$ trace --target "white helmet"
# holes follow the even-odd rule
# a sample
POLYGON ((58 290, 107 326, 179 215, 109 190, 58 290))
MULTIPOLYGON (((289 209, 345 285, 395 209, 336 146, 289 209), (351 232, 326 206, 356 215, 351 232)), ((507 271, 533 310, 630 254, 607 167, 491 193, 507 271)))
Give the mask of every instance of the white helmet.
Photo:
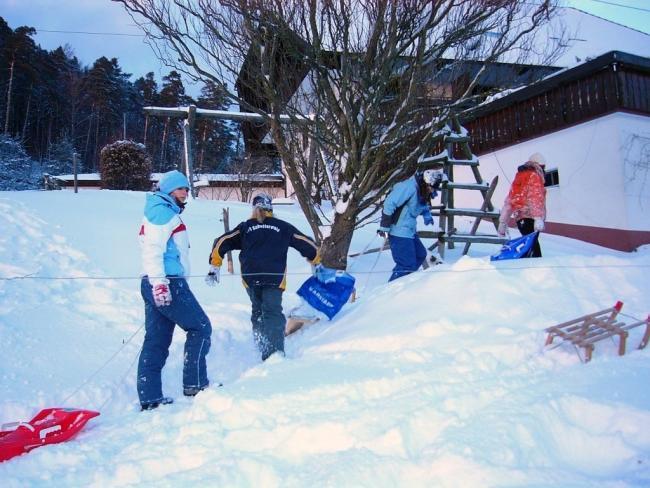
POLYGON ((252 203, 253 207, 257 207, 267 211, 273 211, 272 202, 272 197, 265 193, 261 193, 254 197, 252 203))
POLYGON ((541 166, 545 166, 546 164, 546 159, 541 153, 537 152, 528 157, 528 161, 537 163, 541 166))
POLYGON ((423 179, 426 184, 432 186, 439 184, 443 181, 446 181, 446 176, 442 170, 436 170, 430 169, 424 171, 423 175, 423 179))

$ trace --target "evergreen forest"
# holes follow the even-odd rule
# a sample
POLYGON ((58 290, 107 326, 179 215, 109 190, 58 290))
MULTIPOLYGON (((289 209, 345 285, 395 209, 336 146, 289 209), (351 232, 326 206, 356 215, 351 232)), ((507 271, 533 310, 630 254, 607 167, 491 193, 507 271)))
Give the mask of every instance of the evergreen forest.
MULTIPOLYGON (((227 109, 227 101, 220 87, 213 84, 204 84, 196 100, 187 94, 180 73, 171 70, 158 84, 152 72, 136 77, 123 71, 116 58, 99 57, 89 66, 83 66, 68 45, 49 51, 43 49, 32 39, 36 32, 32 27, 23 26, 13 29, 0 16, 0 139, 1 189, 20 189, 35 186, 43 174, 70 174, 72 170, 72 153, 78 153, 78 172, 97 172, 101 148, 118 140, 131 140, 145 144, 156 173, 180 167, 183 156, 182 118, 145 117, 143 106, 185 106, 191 104, 210 109, 227 109)), ((197 121, 195 136, 195 173, 228 173, 235 159, 239 128, 233 122, 212 119, 197 121)))

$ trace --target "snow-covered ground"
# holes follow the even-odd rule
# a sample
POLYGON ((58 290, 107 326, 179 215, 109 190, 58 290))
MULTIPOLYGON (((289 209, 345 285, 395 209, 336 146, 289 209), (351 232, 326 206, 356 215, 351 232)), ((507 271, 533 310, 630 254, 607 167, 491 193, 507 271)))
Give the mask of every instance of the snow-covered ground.
MULTIPOLYGON (((349 263, 360 296, 332 321, 311 325, 287 339, 287 357, 260 363, 251 338, 248 300, 238 276, 225 275, 216 289, 202 282, 212 241, 223 229, 220 219, 223 202, 192 201, 184 214, 192 245, 193 275, 189 283, 213 322, 214 334, 207 365, 212 383, 224 382, 188 400, 181 395, 182 331, 177 332, 163 377, 165 393, 176 398, 175 404, 140 413, 135 390, 135 364, 143 336, 143 309, 139 292, 139 250, 136 237, 145 195, 135 192, 88 191, 77 194, 62 192, 0 192, 0 423, 29 419, 43 407, 63 406, 101 410, 71 442, 40 448, 0 465, 1 486, 249 486, 650 486, 650 350, 635 350, 643 331, 638 327, 628 340, 628 354, 618 357, 616 340, 597 344, 592 362, 583 364, 572 347, 543 348, 545 327, 624 302, 624 320, 644 319, 650 311, 650 248, 630 255, 547 234, 541 237, 544 259, 491 263, 494 246, 472 246, 469 257, 460 257, 460 249, 446 252, 445 263, 386 284, 392 265, 389 252, 366 255, 349 263)), ((285 311, 299 303, 295 291, 310 271, 300 254, 291 250, 285 311)), ((309 228, 296 206, 278 206, 276 213, 308 233, 309 228)), ((352 252, 372 244, 375 228, 369 226, 355 233, 352 252)), ((249 206, 230 202, 232 224, 248 217, 249 206)))

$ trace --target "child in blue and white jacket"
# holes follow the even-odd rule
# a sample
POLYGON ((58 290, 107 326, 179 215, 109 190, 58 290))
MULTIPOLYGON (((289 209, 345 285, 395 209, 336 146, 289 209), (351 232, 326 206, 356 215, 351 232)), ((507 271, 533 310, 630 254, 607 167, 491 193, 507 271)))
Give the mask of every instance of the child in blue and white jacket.
POLYGON ((180 216, 188 196, 189 183, 186 177, 178 171, 171 171, 164 174, 159 183, 159 191, 147 194, 142 225, 139 233, 142 255, 143 275, 141 283, 141 292, 145 306, 145 337, 139 360, 137 378, 137 389, 142 410, 150 410, 173 400, 162 394, 161 372, 166 360, 175 325, 179 325, 186 333, 183 375, 183 391, 186 396, 193 396, 208 386, 206 356, 210 348, 211 326, 209 319, 190 290, 186 278, 190 275, 189 256, 189 242, 186 227, 180 216))
POLYGON ((430 204, 430 200, 443 179, 441 171, 427 170, 423 172, 418 172, 413 176, 395 185, 384 202, 382 216, 378 232, 383 238, 388 234, 392 257, 396 263, 389 281, 393 280, 416 271, 422 265, 427 255, 426 249, 417 235, 416 224, 416 218, 421 214, 426 225, 433 225, 430 204))

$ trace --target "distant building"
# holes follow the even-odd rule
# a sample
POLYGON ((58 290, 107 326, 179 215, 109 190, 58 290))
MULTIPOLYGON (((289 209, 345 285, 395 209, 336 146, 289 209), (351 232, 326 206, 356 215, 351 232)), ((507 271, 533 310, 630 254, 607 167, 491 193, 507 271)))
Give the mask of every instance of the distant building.
MULTIPOLYGON (((259 174, 249 175, 227 174, 196 174, 194 185, 198 193, 198 198, 232 201, 250 201, 257 194, 263 192, 268 194, 275 198, 288 198, 286 179, 283 174, 259 174)), ((103 189, 100 175, 96 173, 77 174, 78 189, 83 190, 93 189, 98 190, 103 189)), ((74 189, 74 175, 59 175, 51 177, 60 182, 61 187, 67 189, 74 189)), ((160 172, 151 174, 152 188, 156 185, 161 176, 160 172)))

